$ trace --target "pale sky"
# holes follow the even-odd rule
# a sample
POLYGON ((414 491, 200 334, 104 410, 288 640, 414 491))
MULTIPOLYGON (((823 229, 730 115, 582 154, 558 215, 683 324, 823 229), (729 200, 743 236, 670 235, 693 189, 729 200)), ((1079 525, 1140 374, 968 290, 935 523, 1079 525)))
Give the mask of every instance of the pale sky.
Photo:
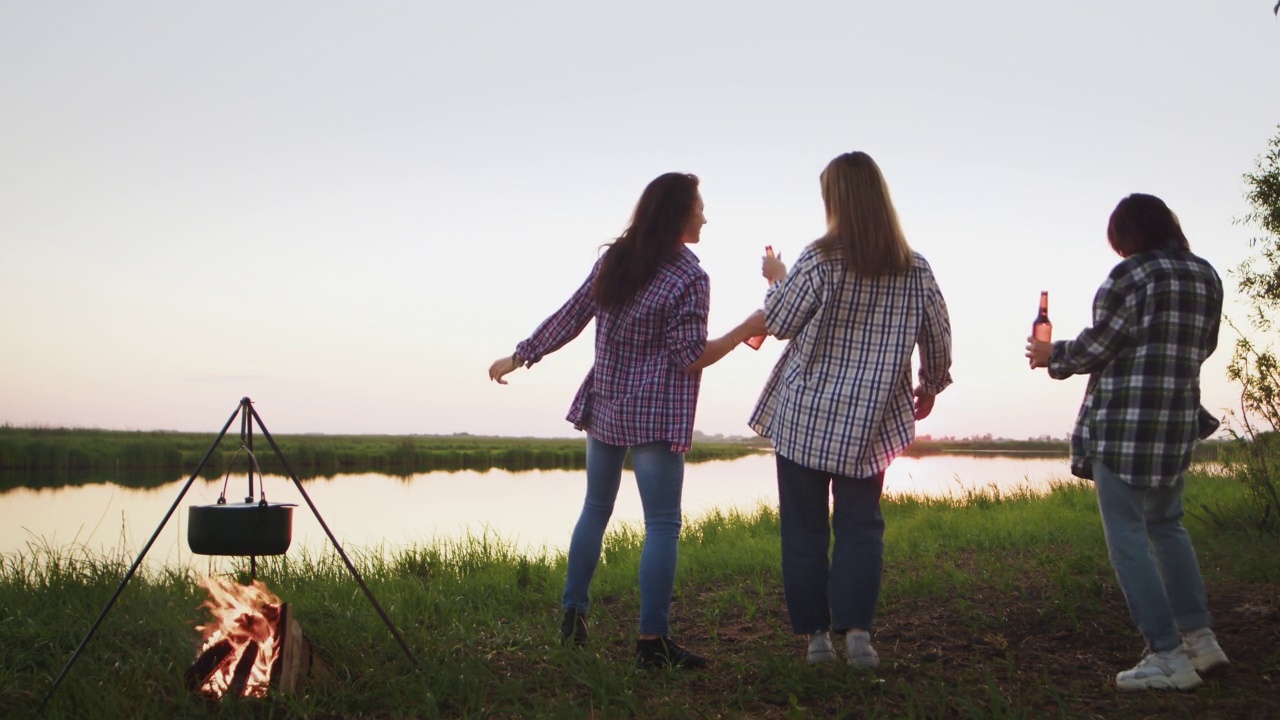
MULTIPOLYGON (((1231 270, 1250 253, 1243 180, 1280 126, 1280 26, 1268 1, 882 2, 517 1, 441 2, 11 2, 0 3, 0 424, 215 432, 248 395, 272 432, 574 436, 563 415, 592 358, 592 331, 502 387, 487 380, 487 366, 525 337, 580 284, 603 244, 622 231, 645 183, 665 171, 699 174, 709 222, 695 251, 712 279, 711 334, 721 335, 763 301, 759 256, 769 243, 788 261, 824 230, 817 175, 833 156, 856 149, 871 153, 885 173, 909 240, 930 261, 949 305, 954 335, 954 382, 918 430, 932 435, 1063 436, 1069 432, 1086 381, 1055 381, 1028 369, 1022 352, 1041 290, 1049 290, 1056 339, 1072 337, 1088 322, 1091 296, 1117 259, 1105 242, 1106 219, 1118 200, 1133 191, 1160 195, 1179 215, 1194 250, 1218 267, 1228 291, 1228 315, 1244 319, 1231 270)), ((782 344, 772 338, 758 353, 742 347, 705 372, 696 427, 707 434, 749 435, 746 420, 782 344)), ((1202 370, 1206 406, 1235 406, 1239 392, 1223 377, 1234 336, 1224 325, 1219 351, 1202 370)))

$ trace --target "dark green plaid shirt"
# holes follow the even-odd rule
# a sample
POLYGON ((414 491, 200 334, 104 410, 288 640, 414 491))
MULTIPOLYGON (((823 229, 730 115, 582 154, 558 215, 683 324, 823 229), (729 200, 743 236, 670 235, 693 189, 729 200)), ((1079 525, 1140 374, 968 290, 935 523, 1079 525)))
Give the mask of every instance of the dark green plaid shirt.
POLYGON ((1099 462, 1130 485, 1144 487, 1173 485, 1189 466, 1194 443, 1217 428, 1217 420, 1200 406, 1200 365, 1216 349, 1223 299, 1222 283, 1212 266, 1192 253, 1179 250, 1157 250, 1134 254, 1115 266, 1096 294, 1093 305, 1093 326, 1082 331, 1076 339, 1055 342, 1048 367, 1050 376, 1059 379, 1086 373, 1090 376, 1071 442, 1071 470, 1079 478, 1093 478, 1092 463, 1099 462))

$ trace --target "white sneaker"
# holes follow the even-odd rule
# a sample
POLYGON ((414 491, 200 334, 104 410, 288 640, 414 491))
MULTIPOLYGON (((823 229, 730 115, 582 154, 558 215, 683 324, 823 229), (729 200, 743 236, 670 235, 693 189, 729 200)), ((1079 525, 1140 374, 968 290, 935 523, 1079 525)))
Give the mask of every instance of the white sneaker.
POLYGON ((869 632, 860 630, 851 630, 846 632, 847 660, 850 666, 874 669, 878 667, 879 663, 878 655, 871 645, 869 632))
POLYGON ((1150 652, 1133 668, 1116 674, 1116 685, 1121 690, 1166 689, 1188 690, 1197 687, 1202 681, 1184 650, 1180 647, 1166 652, 1150 652))
POLYGON ((1186 654, 1194 668, 1201 674, 1230 664, 1229 660, 1217 641, 1215 635, 1212 630, 1206 627, 1188 633, 1182 636, 1182 649, 1186 654))
POLYGON ((824 631, 812 634, 810 636, 807 654, 807 659, 809 663, 823 663, 830 662, 836 659, 835 651, 828 631, 824 631))

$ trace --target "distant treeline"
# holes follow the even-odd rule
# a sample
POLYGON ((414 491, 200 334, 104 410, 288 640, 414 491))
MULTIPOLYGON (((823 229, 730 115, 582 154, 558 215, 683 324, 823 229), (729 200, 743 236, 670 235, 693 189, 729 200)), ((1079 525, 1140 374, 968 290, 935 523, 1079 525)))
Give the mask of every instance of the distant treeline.
POLYGON ((961 439, 933 439, 917 438, 904 454, 911 457, 917 457, 944 454, 1013 456, 1034 457, 1065 457, 1069 455, 1070 449, 1068 441, 1055 439, 1035 439, 1021 440, 965 438, 961 439))
MULTIPOLYGON (((85 429, 52 429, 0 426, 0 490, 18 487, 53 487, 109 481, 134 487, 152 487, 190 476, 216 436, 212 434, 162 431, 120 431, 85 429)), ((580 438, 520 438, 461 435, 443 436, 415 435, 273 435, 286 459, 300 479, 348 473, 380 473, 405 476, 421 472, 500 469, 510 471, 584 469, 586 443, 580 438)), ((1037 457, 1068 457, 1070 445, 1064 440, 917 439, 904 454, 915 457, 944 454, 1037 457)), ((689 462, 735 459, 771 449, 763 438, 710 440, 700 436, 687 456, 689 462)), ((230 471, 246 473, 249 465, 238 433, 227 433, 199 474, 206 478, 219 478, 230 471)), ((253 450, 263 473, 285 475, 285 468, 263 435, 255 432, 253 450)), ((1217 461, 1222 441, 1198 444, 1196 460, 1217 461)))
MULTIPOLYGON (((0 427, 0 490, 15 487, 50 487, 106 481, 145 488, 190 476, 216 437, 212 434, 153 431, 144 432, 83 429, 40 429, 0 427)), ((420 472, 499 469, 511 471, 585 468, 585 442, 581 439, 510 438, 463 435, 440 436, 340 435, 273 435, 289 465, 301 479, 345 473, 378 473, 408 475, 420 472)), ((247 472, 249 463, 238 434, 227 433, 199 474, 207 478, 219 478, 229 471, 247 472)), ((761 448, 742 443, 701 441, 686 455, 689 462, 733 459, 760 452, 761 448)), ((286 474, 286 470, 263 435, 254 432, 253 453, 264 474, 286 474)))
MULTIPOLYGON (((1023 440, 966 438, 962 439, 916 439, 904 454, 913 457, 918 457, 943 454, 1009 456, 1045 458, 1068 457, 1070 453, 1070 441, 1055 439, 1033 439, 1023 440)), ((1194 459, 1198 461, 1214 461, 1219 459, 1219 453, 1225 441, 1199 442, 1193 452, 1194 459)))

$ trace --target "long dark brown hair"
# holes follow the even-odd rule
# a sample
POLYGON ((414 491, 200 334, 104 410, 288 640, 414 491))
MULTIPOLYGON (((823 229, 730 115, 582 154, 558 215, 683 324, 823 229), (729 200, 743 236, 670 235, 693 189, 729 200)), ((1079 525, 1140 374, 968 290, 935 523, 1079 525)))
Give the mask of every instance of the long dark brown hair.
POLYGON ((902 274, 913 266, 913 253, 903 233, 884 178, 878 166, 870 156, 863 152, 850 152, 833 159, 820 176, 822 195, 826 210, 829 231, 816 243, 824 257, 843 257, 850 272, 869 277, 902 274))
POLYGON ((662 263, 674 257, 679 250, 684 233, 693 213, 698 195, 698 178, 692 174, 668 173, 655 178, 644 190, 635 208, 629 227, 613 242, 608 244, 592 287, 592 294, 598 306, 606 309, 620 307, 634 298, 655 275, 662 263))
POLYGON ((1176 216, 1160 198, 1151 195, 1136 193, 1126 197, 1119 202, 1110 217, 1107 230, 1108 241, 1115 251, 1123 257, 1149 250, 1172 248, 1190 251, 1189 243, 1176 216))

